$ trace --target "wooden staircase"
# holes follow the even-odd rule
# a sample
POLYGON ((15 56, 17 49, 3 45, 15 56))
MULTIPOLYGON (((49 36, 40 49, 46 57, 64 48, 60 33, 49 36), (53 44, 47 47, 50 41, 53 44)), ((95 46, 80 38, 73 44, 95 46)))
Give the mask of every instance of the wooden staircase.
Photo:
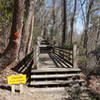
MULTIPOLYGON (((50 99, 43 99, 46 100, 70 100, 71 97, 67 91, 69 90, 67 89, 78 88, 76 87, 80 88, 83 87, 83 89, 85 85, 85 81, 81 78, 82 76, 81 70, 80 69, 64 68, 45 68, 47 69, 42 68, 44 69, 33 70, 32 68, 31 75, 31 79, 29 87, 33 89, 30 90, 33 92, 42 95, 40 94, 50 97, 50 99)), ((82 98, 79 100, 92 100, 87 97, 89 97, 86 92, 84 94, 83 92, 80 98, 82 98)), ((73 92, 72 94, 74 94, 73 92)), ((75 100, 77 100, 76 98, 75 100)))
POLYGON ((31 74, 31 78, 30 87, 40 88, 57 87, 57 88, 62 87, 68 87, 76 85, 83 86, 81 85, 85 83, 85 81, 81 78, 82 74, 80 69, 74 69, 68 68, 70 69, 60 68, 47 68, 49 69, 34 70, 32 70, 31 74))
MULTIPOLYGON (((74 87, 84 87, 86 83, 82 78, 82 74, 83 75, 80 69, 74 66, 72 66, 76 63, 73 64, 73 57, 76 55, 71 53, 73 52, 72 50, 66 51, 65 49, 59 48, 55 48, 52 52, 52 48, 45 43, 45 40, 40 47, 40 52, 39 56, 37 69, 34 70, 34 65, 31 71, 31 74, 29 87, 34 89, 33 90, 35 93, 36 91, 39 92, 43 93, 46 95, 47 92, 49 92, 48 96, 50 96, 54 95, 60 99, 54 99, 54 97, 53 96, 52 100, 69 100, 69 94, 66 92, 68 88, 70 89, 74 87), (59 98, 59 96, 63 97, 64 99, 59 98), (69 55, 70 53, 70 57, 69 55), (70 51, 72 52, 69 52, 70 51), (68 57, 70 58, 67 58, 68 57)), ((88 99, 83 99, 86 100, 88 99)), ((84 96, 83 98, 85 98, 84 96)))

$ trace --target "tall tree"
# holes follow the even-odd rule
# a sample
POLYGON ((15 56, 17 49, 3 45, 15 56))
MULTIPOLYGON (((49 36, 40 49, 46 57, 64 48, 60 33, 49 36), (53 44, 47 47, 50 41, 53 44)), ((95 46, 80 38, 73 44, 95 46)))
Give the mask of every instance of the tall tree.
POLYGON ((28 6, 27 10, 26 8, 26 19, 25 17, 26 21, 24 24, 23 30, 22 39, 21 38, 22 42, 21 40, 21 46, 19 54, 20 61, 23 57, 25 57, 26 54, 27 56, 28 44, 28 43, 31 37, 31 34, 34 32, 30 30, 32 29, 33 31, 33 27, 32 23, 33 25, 34 11, 34 1, 33 0, 29 0, 26 2, 26 6, 28 6))
POLYGON ((61 0, 62 2, 62 25, 63 23, 62 27, 63 25, 62 29, 63 27, 62 34, 62 45, 63 47, 66 41, 66 20, 67 22, 66 17, 66 0, 61 0))
POLYGON ((88 6, 87 9, 86 18, 85 23, 84 36, 84 47, 86 51, 85 54, 87 58, 87 49, 88 37, 88 32, 90 19, 91 9, 92 9, 94 0, 89 0, 88 6))
POLYGON ((71 46, 73 41, 73 36, 74 26, 75 18, 77 5, 77 0, 74 0, 74 7, 72 16, 70 25, 71 33, 70 31, 70 36, 71 42, 70 40, 71 46))
POLYGON ((33 34, 34 22, 34 15, 31 19, 30 29, 30 33, 27 44, 26 53, 27 54, 29 54, 33 49, 33 34))
POLYGON ((34 35, 33 39, 34 43, 36 43, 37 37, 43 34, 41 33, 44 33, 44 28, 45 26, 44 25, 45 21, 43 20, 47 19, 45 17, 46 12, 45 11, 45 1, 43 0, 35 0, 38 2, 35 2, 35 3, 34 7, 35 5, 34 10, 34 33, 33 31, 34 35), (38 17, 37 18, 37 16, 38 16, 38 17))
POLYGON ((23 22, 24 8, 24 0, 14 0, 14 5, 13 20, 11 30, 10 40, 8 45, 6 49, 2 55, 0 59, 0 70, 4 69, 5 68, 10 64, 17 59, 18 54, 20 46, 21 36, 22 32, 23 22))
POLYGON ((55 32, 55 18, 56 18, 55 14, 55 10, 56 0, 52 0, 52 23, 51 36, 51 40, 53 40, 53 36, 55 32))

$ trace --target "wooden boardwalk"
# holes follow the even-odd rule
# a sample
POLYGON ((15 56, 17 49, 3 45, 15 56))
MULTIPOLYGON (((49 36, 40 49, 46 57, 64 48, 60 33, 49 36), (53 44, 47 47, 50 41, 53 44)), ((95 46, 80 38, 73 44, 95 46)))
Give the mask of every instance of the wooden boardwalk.
POLYGON ((52 68, 50 69, 55 68, 56 68, 55 64, 51 58, 50 57, 48 53, 43 53, 45 54, 40 54, 39 57, 39 64, 38 69, 44 69, 44 70, 48 68, 52 68))
POLYGON ((68 87, 70 90, 70 88, 77 87, 82 87, 85 83, 85 81, 81 78, 82 74, 80 69, 78 68, 69 68, 69 64, 65 63, 62 58, 60 58, 56 55, 51 52, 47 52, 41 53, 40 51, 38 62, 37 69, 34 70, 34 65, 31 71, 30 87, 34 89, 31 89, 32 92, 37 92, 41 94, 47 95, 51 97, 52 95, 52 100, 64 100, 69 98, 67 91, 68 87), (56 99, 54 98, 57 97, 56 99))

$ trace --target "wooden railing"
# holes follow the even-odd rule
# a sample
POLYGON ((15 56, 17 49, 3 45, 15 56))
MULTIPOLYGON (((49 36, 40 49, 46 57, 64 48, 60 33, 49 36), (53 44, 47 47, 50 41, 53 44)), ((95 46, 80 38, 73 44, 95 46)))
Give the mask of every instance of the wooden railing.
POLYGON ((39 65, 39 58, 40 50, 39 45, 35 44, 37 45, 34 45, 34 69, 37 69, 39 65))
POLYGON ((64 48, 60 47, 53 47, 53 52, 58 56, 64 60, 66 62, 67 62, 69 67, 73 68, 77 68, 77 56, 76 58, 77 50, 77 46, 75 45, 74 44, 72 48, 66 48, 62 47, 64 48))
POLYGON ((13 68, 11 69, 20 74, 26 74, 27 76, 27 83, 30 77, 31 71, 31 69, 34 63, 33 58, 34 54, 33 56, 33 51, 24 58, 13 68))

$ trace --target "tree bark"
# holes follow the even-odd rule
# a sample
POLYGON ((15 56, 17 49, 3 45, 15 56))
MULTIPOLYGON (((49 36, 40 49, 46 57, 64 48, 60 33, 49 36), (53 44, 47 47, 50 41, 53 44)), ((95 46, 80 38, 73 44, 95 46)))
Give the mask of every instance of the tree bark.
POLYGON ((34 17, 32 17, 31 20, 30 32, 30 36, 28 40, 26 52, 26 54, 29 54, 31 51, 33 47, 32 45, 33 43, 32 44, 33 40, 32 42, 33 38, 33 34, 34 22, 34 17))
POLYGON ((88 53, 88 32, 90 19, 90 14, 93 4, 94 0, 90 0, 88 5, 88 9, 87 10, 85 23, 84 36, 84 42, 83 46, 85 50, 85 55, 84 55, 86 60, 85 65, 85 67, 87 67, 87 63, 88 53))
POLYGON ((90 14, 93 4, 94 0, 90 0, 87 12, 86 17, 85 27, 84 32, 84 47, 86 51, 85 54, 87 57, 87 48, 88 38, 88 34, 89 24, 90 18, 90 14))
POLYGON ((71 46, 73 41, 73 36, 74 26, 75 18, 77 5, 77 0, 75 0, 74 5, 73 15, 72 15, 70 27, 71 29, 70 35, 71 41, 70 40, 71 46))
POLYGON ((24 7, 24 0, 14 0, 14 5, 13 20, 11 30, 11 34, 9 43, 6 49, 2 55, 0 59, 0 70, 3 70, 4 69, 14 61, 17 59, 18 54, 20 46, 21 35, 22 31, 23 23, 24 7))
POLYGON ((20 51, 19 54, 19 58, 20 60, 24 58, 25 57, 27 53, 26 54, 28 41, 29 40, 31 32, 30 31, 31 26, 32 22, 31 23, 34 11, 34 1, 32 0, 28 1, 30 2, 29 11, 28 9, 28 14, 26 22, 24 26, 22 38, 20 51))
POLYGON ((50 38, 52 42, 53 38, 53 37, 55 30, 55 8, 56 0, 52 0, 53 5, 52 10, 52 21, 53 21, 52 25, 51 34, 51 38, 50 38))
POLYGON ((66 27, 67 29, 66 24, 66 20, 67 22, 66 17, 66 7, 67 9, 66 4, 66 0, 62 0, 62 29, 63 27, 62 34, 62 46, 64 46, 66 41, 66 27))

